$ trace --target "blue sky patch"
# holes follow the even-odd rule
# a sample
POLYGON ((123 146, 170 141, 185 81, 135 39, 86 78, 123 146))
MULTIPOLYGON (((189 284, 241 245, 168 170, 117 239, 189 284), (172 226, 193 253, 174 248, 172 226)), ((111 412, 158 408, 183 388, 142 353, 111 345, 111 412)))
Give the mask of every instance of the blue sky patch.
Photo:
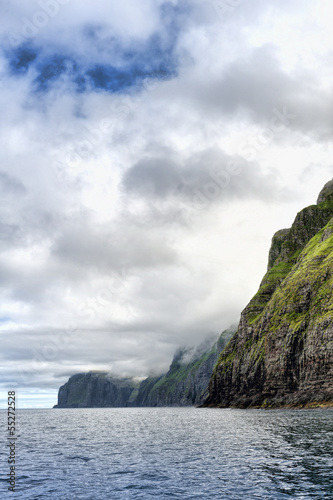
POLYGON ((12 321, 12 318, 8 316, 1 316, 0 319, 0 323, 7 323, 12 321))
POLYGON ((161 16, 163 20, 163 30, 154 34, 145 40, 128 40, 125 44, 113 37, 104 40, 102 26, 88 25, 81 28, 82 47, 88 46, 84 58, 69 49, 66 55, 63 50, 51 50, 48 46, 38 47, 36 38, 33 45, 30 41, 6 53, 10 71, 13 75, 24 76, 29 69, 33 69, 34 79, 34 90, 38 92, 46 92, 60 81, 67 83, 71 89, 79 93, 90 91, 103 91, 113 93, 125 92, 134 87, 140 88, 140 84, 148 78, 155 79, 166 79, 176 76, 178 64, 176 53, 176 46, 180 29, 180 18, 183 14, 179 12, 170 3, 164 3, 161 8, 161 16), (102 55, 99 62, 96 53, 102 55))
POLYGON ((63 77, 79 93, 92 90, 109 92, 113 93, 125 91, 132 87, 139 86, 145 78, 160 79, 170 78, 176 75, 177 63, 174 53, 174 44, 170 42, 164 43, 159 36, 155 35, 140 48, 123 51, 122 56, 123 65, 113 65, 111 59, 109 64, 88 64, 84 66, 75 60, 75 55, 70 57, 59 54, 54 54, 46 57, 42 52, 27 46, 20 46, 7 55, 10 72, 17 76, 24 76, 31 67, 36 75, 34 83, 36 92, 46 92, 63 77))
POLYGON ((11 72, 17 74, 25 74, 37 58, 38 56, 38 51, 30 46, 20 46, 10 54, 7 55, 9 61, 11 72))
POLYGON ((38 90, 46 90, 55 82, 65 74, 75 73, 76 65, 67 57, 59 55, 55 55, 50 58, 41 62, 37 66, 37 68, 39 75, 35 80, 38 90))
POLYGON ((104 90, 113 92, 117 92, 123 89, 125 89, 135 84, 138 78, 142 77, 139 72, 136 72, 135 69, 128 68, 125 70, 120 70, 114 67, 109 66, 98 65, 91 69, 87 71, 87 76, 94 87, 99 90, 104 90))

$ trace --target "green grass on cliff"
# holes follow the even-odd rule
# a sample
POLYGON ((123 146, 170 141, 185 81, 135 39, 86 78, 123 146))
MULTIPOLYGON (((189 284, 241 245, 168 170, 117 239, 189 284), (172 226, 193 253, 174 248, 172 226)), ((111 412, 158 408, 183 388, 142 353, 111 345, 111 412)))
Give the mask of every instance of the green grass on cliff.
POLYGON ((201 357, 197 360, 188 364, 180 364, 175 370, 171 370, 158 381, 151 390, 152 395, 158 393, 167 395, 173 392, 179 383, 185 382, 189 375, 193 374, 193 377, 196 372, 202 364, 206 362, 210 356, 216 352, 216 345, 212 350, 206 353, 201 357))
POLYGON ((219 354, 234 334, 236 329, 236 325, 232 325, 229 329, 225 330, 211 348, 205 352, 198 358, 193 360, 188 363, 184 364, 177 360, 173 361, 167 374, 161 377, 152 387, 150 391, 150 397, 155 398, 159 397, 163 400, 166 397, 172 396, 173 392, 177 391, 177 387, 182 384, 185 398, 190 395, 191 390, 191 386, 196 377, 199 369, 212 358, 212 363, 216 360, 219 354))
MULTIPOLYGON (((270 300, 274 292, 289 274, 302 255, 307 244, 318 235, 318 231, 322 228, 326 227, 333 215, 333 201, 329 200, 316 205, 312 205, 299 212, 291 228, 285 235, 285 240, 282 244, 281 236, 278 242, 281 254, 275 260, 275 265, 269 269, 263 279, 258 291, 247 307, 247 318, 250 325, 255 324, 260 318, 264 309, 270 300)), ((312 243, 316 246, 316 240, 312 243)))
POLYGON ((254 323, 258 320, 271 297, 273 292, 277 287, 286 277, 294 266, 294 262, 281 262, 268 271, 265 276, 258 291, 251 301, 248 307, 249 309, 248 322, 250 325, 254 323))
MULTIPOLYGON (((223 351, 214 371, 215 376, 220 371, 226 373, 231 369, 236 357, 241 363, 244 356, 251 358, 254 364, 263 361, 265 354, 265 342, 267 335, 283 327, 292 335, 304 336, 310 324, 325 323, 327 328, 333 321, 333 219, 331 219, 326 226, 317 233, 302 250, 291 256, 287 262, 281 262, 268 271, 263 280, 259 290, 246 309, 248 324, 252 331, 251 337, 242 345, 238 342, 232 343, 223 351)), ((289 334, 285 341, 290 342, 289 334)))
POLYGON ((270 322, 270 330, 278 328, 282 322, 288 324, 290 328, 297 333, 304 326, 303 334, 309 322, 314 323, 321 323, 325 320, 331 321, 333 317, 333 219, 315 236, 310 241, 301 254, 298 261, 281 285, 275 292, 269 304, 269 309, 273 316, 270 322), (323 235, 327 236, 323 241, 323 235))
POLYGON ((327 225, 312 238, 301 253, 298 260, 276 290, 263 311, 254 319, 252 318, 251 325, 261 335, 256 344, 256 350, 253 345, 248 347, 251 351, 251 356, 258 360, 265 354, 265 339, 268 334, 272 335, 276 331, 283 328, 290 333, 286 337, 286 346, 292 341, 292 336, 296 335, 301 338, 305 335, 310 325, 326 323, 326 329, 333 321, 333 219, 327 225))

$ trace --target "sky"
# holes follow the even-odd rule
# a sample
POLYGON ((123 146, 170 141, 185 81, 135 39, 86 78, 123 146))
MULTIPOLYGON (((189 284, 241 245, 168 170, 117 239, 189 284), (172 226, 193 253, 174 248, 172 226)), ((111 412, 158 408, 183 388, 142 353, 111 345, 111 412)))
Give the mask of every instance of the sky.
POLYGON ((0 380, 1 406, 5 408, 7 391, 16 390, 21 408, 54 406, 58 389, 72 374, 94 370, 107 370, 114 374, 141 377, 166 372, 177 347, 196 345, 209 335, 217 335, 239 320, 240 314, 258 288, 266 269, 271 238, 276 231, 291 225, 298 210, 315 203, 320 189, 332 178, 333 86, 333 5, 329 0, 139 0, 29 0, 3 0, 0 4, 0 161, 0 337, 1 341, 0 380))

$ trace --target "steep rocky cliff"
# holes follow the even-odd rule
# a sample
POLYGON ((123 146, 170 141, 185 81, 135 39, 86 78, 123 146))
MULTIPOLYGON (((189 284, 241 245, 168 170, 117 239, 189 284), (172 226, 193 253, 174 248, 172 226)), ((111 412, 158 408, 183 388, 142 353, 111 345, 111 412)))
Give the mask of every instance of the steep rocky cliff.
POLYGON ((280 231, 274 235, 269 255, 268 270, 257 293, 242 313, 237 332, 222 353, 213 373, 209 386, 209 394, 203 406, 236 407, 312 406, 333 403, 333 181, 329 181, 320 194, 316 204, 306 208, 298 214, 291 228, 280 231))
POLYGON ((82 408, 105 407, 125 407, 131 405, 137 394, 139 383, 131 379, 118 379, 110 376, 106 373, 97 372, 81 373, 74 375, 59 389, 58 398, 58 403, 54 408, 82 408))
POLYGON ((155 378, 149 378, 142 382, 139 391, 136 402, 138 406, 189 406, 201 404, 207 396, 207 391, 208 385, 212 372, 221 352, 236 330, 233 326, 221 334, 218 340, 214 342, 208 339, 203 343, 193 352, 186 348, 180 349, 177 351, 167 374, 161 377, 155 378))
POLYGON ((58 398, 58 403, 55 408, 121 407, 138 406, 185 406, 202 404, 207 395, 207 389, 212 372, 220 353, 237 328, 232 327, 221 334, 216 342, 212 339, 208 339, 195 349, 183 348, 177 351, 167 374, 156 377, 149 377, 140 383, 131 378, 123 379, 116 378, 106 373, 93 372, 78 374, 70 377, 69 381, 59 389, 58 398))

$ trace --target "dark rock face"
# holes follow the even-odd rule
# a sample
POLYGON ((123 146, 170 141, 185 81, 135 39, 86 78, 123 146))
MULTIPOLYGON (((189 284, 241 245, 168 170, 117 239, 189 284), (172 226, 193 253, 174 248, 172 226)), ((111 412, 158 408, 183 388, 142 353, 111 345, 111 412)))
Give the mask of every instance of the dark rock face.
POLYGON ((271 247, 269 253, 268 266, 268 270, 269 270, 273 267, 275 262, 281 254, 283 245, 287 239, 290 229, 283 229, 281 230, 280 230, 273 236, 272 241, 271 247))
POLYGON ((155 377, 149 377, 143 381, 141 382, 137 397, 135 402, 138 407, 147 406, 148 406, 148 401, 150 401, 150 394, 153 388, 163 377, 163 375, 155 377))
POLYGON ((324 203, 322 202, 328 201, 332 201, 333 199, 333 178, 332 180, 325 184, 324 188, 323 188, 318 197, 317 204, 324 203))
POLYGON ((140 384, 132 379, 117 379, 105 373, 92 372, 74 375, 59 389, 58 404, 54 408, 78 408, 148 406, 189 406, 201 404, 207 395, 208 384, 214 367, 221 351, 237 328, 233 327, 222 334, 216 343, 211 338, 199 346, 195 352, 185 348, 181 349, 176 353, 168 373, 158 377, 149 377, 140 384))
POLYGON ((106 407, 123 407, 130 406, 131 395, 137 390, 138 384, 131 379, 117 379, 110 377, 105 373, 98 373, 90 372, 85 374, 77 374, 71 377, 68 382, 59 389, 58 398, 58 405, 54 406, 57 408, 83 408, 106 407))
POLYGON ((189 353, 188 349, 184 348, 177 351, 167 374, 158 378, 149 378, 141 383, 137 400, 138 406, 190 406, 202 404, 208 394, 207 390, 209 381, 215 365, 221 352, 236 330, 236 327, 231 327, 222 333, 218 340, 214 344, 207 349, 207 344, 200 345, 194 353, 189 353))
POLYGON ((268 270, 257 293, 242 313, 237 332, 223 352, 216 366, 209 385, 209 394, 203 406, 236 407, 267 407, 311 405, 333 403, 333 186, 333 182, 326 185, 319 198, 319 205, 308 207, 298 214, 291 229, 279 232, 273 237, 269 260, 268 270))

